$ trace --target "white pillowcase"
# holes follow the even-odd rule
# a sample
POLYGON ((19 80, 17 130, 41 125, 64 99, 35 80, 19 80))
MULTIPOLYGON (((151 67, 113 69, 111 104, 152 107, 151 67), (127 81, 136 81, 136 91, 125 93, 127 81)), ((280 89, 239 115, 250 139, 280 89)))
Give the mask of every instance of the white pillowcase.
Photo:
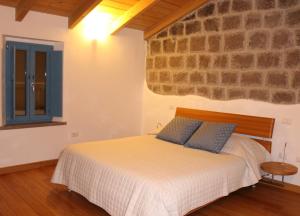
POLYGON ((247 166, 253 171, 250 173, 248 173, 250 178, 256 178, 258 182, 261 177, 260 164, 266 161, 269 161, 271 157, 270 153, 261 145, 254 140, 248 137, 236 134, 232 134, 228 141, 226 143, 221 152, 235 155, 241 157, 246 160, 247 166))

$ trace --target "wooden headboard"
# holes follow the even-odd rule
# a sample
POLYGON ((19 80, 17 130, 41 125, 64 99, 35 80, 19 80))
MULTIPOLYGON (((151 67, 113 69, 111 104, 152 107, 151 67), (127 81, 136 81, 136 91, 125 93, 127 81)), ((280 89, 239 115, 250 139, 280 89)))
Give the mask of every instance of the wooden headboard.
POLYGON ((253 116, 235 114, 209 111, 200 110, 177 107, 176 111, 176 116, 186 117, 195 119, 199 119, 205 121, 218 122, 222 122, 233 123, 237 125, 235 131, 237 133, 258 137, 254 139, 266 148, 271 153, 272 142, 261 139, 259 138, 272 138, 275 119, 273 118, 269 118, 253 116))

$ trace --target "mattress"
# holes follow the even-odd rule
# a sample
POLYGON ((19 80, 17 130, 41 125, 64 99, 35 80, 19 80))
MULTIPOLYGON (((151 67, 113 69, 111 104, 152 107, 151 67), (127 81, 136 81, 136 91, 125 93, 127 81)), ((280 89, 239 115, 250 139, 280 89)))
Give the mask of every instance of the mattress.
POLYGON ((187 148, 183 146, 157 139, 153 136, 148 135, 111 140, 83 143, 71 145, 62 152, 51 182, 65 185, 71 190, 83 195, 91 202, 106 210, 111 216, 177 216, 184 215, 194 209, 211 202, 240 188, 257 183, 258 179, 249 175, 252 171, 245 158, 225 153, 217 154, 199 150, 187 148))

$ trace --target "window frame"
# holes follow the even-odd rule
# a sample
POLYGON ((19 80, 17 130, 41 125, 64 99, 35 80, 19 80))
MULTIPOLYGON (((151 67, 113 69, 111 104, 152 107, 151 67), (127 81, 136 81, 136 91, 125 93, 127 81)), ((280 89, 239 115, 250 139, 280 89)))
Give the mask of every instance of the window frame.
POLYGON ((5 71, 6 75, 5 82, 6 90, 5 94, 6 100, 6 125, 19 124, 29 123, 46 122, 51 122, 53 117, 50 110, 51 104, 51 94, 50 90, 51 84, 50 82, 51 78, 51 52, 53 52, 53 46, 49 45, 31 43, 11 41, 6 41, 6 53, 5 57, 6 67, 5 71), (43 115, 34 115, 35 107, 35 97, 36 91, 34 92, 31 85, 35 80, 35 53, 39 51, 46 52, 47 56, 46 67, 46 75, 45 104, 45 109, 46 113, 43 115), (17 49, 24 50, 26 51, 26 70, 25 77, 26 99, 25 97, 26 105, 26 110, 24 116, 15 116, 15 111, 15 53, 17 49))

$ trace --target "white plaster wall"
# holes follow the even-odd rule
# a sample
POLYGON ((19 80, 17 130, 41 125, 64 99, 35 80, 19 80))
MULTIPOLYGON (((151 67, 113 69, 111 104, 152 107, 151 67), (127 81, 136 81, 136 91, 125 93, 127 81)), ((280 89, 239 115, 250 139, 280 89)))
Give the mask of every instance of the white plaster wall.
MULTIPOLYGON (((286 156, 287 156, 286 161, 296 165, 300 170, 300 163, 296 162, 296 158, 300 156, 300 105, 276 105, 269 103, 250 100, 217 101, 198 96, 165 96, 156 94, 148 89, 145 82, 144 88, 143 127, 143 133, 147 133, 156 127, 157 122, 161 122, 164 125, 170 121, 174 117, 175 113, 176 107, 182 107, 200 109, 215 111, 259 116, 266 117, 271 117, 276 119, 275 127, 273 137, 272 160, 283 160, 279 158, 279 153, 283 151, 285 141, 288 143, 286 156), (291 121, 291 125, 285 124, 286 120, 291 121)), ((299 174, 286 178, 287 181, 295 184, 300 185, 300 172, 299 174)))
MULTIPOLYGON (((139 31, 125 29, 105 42, 101 43, 88 40, 83 36, 81 24, 73 30, 68 30, 67 18, 33 12, 29 13, 22 22, 14 22, 14 9, 0 6, 0 36, 6 35, 64 42, 64 78, 63 109, 64 113, 63 120, 67 121, 67 126, 59 126, 51 127, 0 131, 0 167, 4 167, 14 165, 57 158, 62 149, 68 144, 84 141, 108 139, 118 137, 137 135, 141 134, 142 103, 144 72, 144 63, 145 59, 143 33, 139 31), (72 138, 71 133, 79 133, 78 137, 72 138)), ((1 51, 0 58, 0 71, 3 76, 3 57, 1 51)), ((3 112, 3 98, 0 102, 0 114, 3 112)), ((3 81, 0 85, 0 95, 3 90, 3 81)), ((1 49, 3 45, 1 40, 1 49)))

